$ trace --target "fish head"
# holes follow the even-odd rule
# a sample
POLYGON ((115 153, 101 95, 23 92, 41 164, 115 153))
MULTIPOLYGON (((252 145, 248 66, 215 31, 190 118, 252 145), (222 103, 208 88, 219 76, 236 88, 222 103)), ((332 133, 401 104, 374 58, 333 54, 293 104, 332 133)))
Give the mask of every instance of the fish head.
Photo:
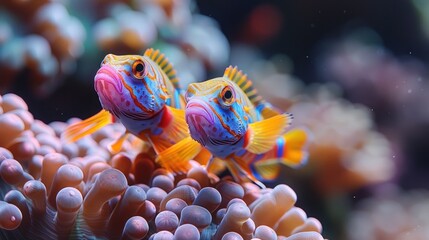
POLYGON ((222 148, 225 154, 213 154, 217 155, 228 155, 228 148, 231 152, 238 146, 246 132, 248 127, 248 121, 241 102, 242 92, 234 83, 223 78, 216 78, 200 83, 193 83, 189 85, 185 97, 187 102, 185 112, 186 119, 190 132, 191 137, 211 151, 217 151, 222 148))
POLYGON ((108 54, 104 59, 94 79, 94 86, 100 100, 102 107, 115 115, 119 118, 126 116, 131 118, 144 120, 152 117, 158 113, 165 105, 168 95, 162 82, 166 77, 158 65, 148 58, 144 56, 134 55, 118 55, 108 54))

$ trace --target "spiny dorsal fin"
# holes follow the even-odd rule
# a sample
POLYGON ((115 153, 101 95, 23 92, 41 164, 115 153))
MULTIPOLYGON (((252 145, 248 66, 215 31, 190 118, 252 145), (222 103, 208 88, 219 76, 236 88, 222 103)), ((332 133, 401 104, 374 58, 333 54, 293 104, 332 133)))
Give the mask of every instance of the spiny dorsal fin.
POLYGON ((273 116, 281 114, 281 112, 276 109, 268 102, 263 99, 258 93, 251 80, 247 78, 247 75, 245 74, 235 66, 235 67, 230 66, 224 71, 224 76, 237 84, 243 91, 252 103, 257 109, 265 119, 269 118, 273 116))
POLYGON ((170 80, 173 85, 176 89, 180 90, 181 88, 179 84, 179 80, 177 77, 176 71, 171 63, 164 54, 157 50, 152 49, 154 48, 150 48, 145 51, 144 56, 148 57, 153 61, 158 64, 158 65, 164 72, 170 80))
POLYGON ((254 105, 254 106, 258 106, 260 103, 264 101, 262 97, 258 94, 256 89, 253 86, 253 84, 251 80, 247 78, 247 75, 245 74, 240 70, 236 67, 229 66, 229 67, 225 69, 224 76, 225 77, 236 83, 243 91, 254 105))

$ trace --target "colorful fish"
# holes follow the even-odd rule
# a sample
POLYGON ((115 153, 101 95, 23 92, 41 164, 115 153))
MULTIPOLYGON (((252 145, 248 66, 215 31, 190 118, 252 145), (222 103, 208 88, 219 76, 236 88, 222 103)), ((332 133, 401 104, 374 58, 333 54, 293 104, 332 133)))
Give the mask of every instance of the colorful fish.
MULTIPOLYGON (((109 54, 104 58, 94 80, 94 86, 103 109, 96 115, 69 127, 64 134, 63 138, 70 141, 75 141, 84 136, 92 133, 114 121, 119 121, 126 127, 126 133, 112 146, 112 151, 118 151, 127 133, 131 133, 150 144, 157 153, 161 152, 189 135, 183 110, 179 110, 185 108, 185 102, 176 76, 176 72, 171 64, 159 50, 147 49, 143 56, 137 55, 126 55, 120 56, 109 54)), ((186 163, 174 168, 176 172, 185 171, 190 167, 186 163)), ((163 161, 164 166, 169 169, 170 161, 163 161)))
POLYGON ((236 180, 240 180, 244 177, 256 182, 256 177, 267 180, 276 178, 280 170, 280 164, 285 164, 291 166, 297 166, 305 162, 307 155, 305 149, 308 138, 307 132, 301 129, 287 130, 292 120, 292 115, 287 113, 281 114, 277 111, 257 93, 250 80, 240 71, 236 68, 228 67, 225 72, 223 77, 212 79, 204 82, 190 84, 185 95, 187 103, 185 111, 186 119, 191 136, 185 139, 159 155, 157 159, 173 159, 176 163, 184 162, 198 152, 199 144, 211 152, 213 159, 223 159, 236 180))

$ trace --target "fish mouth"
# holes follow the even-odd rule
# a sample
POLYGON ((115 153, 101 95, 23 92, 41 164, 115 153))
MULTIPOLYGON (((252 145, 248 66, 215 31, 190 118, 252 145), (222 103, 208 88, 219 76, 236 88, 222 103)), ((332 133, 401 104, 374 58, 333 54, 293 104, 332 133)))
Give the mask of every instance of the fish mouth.
POLYGON ((115 105, 115 96, 122 94, 123 87, 121 83, 120 76, 113 67, 107 65, 103 65, 97 72, 94 79, 94 87, 99 96, 101 102, 102 102, 103 106, 110 103, 110 105, 115 105))
POLYGON ((215 124, 213 116, 209 110, 208 112, 209 106, 205 102, 197 100, 191 100, 187 103, 185 113, 186 111, 186 121, 188 124, 190 132, 192 138, 204 146, 209 142, 210 135, 207 129, 210 129, 215 124))

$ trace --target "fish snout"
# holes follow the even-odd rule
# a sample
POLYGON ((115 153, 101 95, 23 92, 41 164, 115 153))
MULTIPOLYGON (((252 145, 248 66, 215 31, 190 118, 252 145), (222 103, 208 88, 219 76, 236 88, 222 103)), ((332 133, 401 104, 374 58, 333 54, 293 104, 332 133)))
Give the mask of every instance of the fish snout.
POLYGON ((120 77, 114 68, 108 65, 103 65, 97 72, 94 78, 94 87, 101 101, 104 106, 115 105, 115 100, 118 96, 122 95, 122 85, 120 79, 120 77))
POLYGON ((211 109, 209 105, 204 101, 199 99, 195 99, 193 98, 187 102, 185 110, 185 115, 188 116, 200 116, 206 118, 209 122, 213 123, 214 121, 211 111, 211 109))

